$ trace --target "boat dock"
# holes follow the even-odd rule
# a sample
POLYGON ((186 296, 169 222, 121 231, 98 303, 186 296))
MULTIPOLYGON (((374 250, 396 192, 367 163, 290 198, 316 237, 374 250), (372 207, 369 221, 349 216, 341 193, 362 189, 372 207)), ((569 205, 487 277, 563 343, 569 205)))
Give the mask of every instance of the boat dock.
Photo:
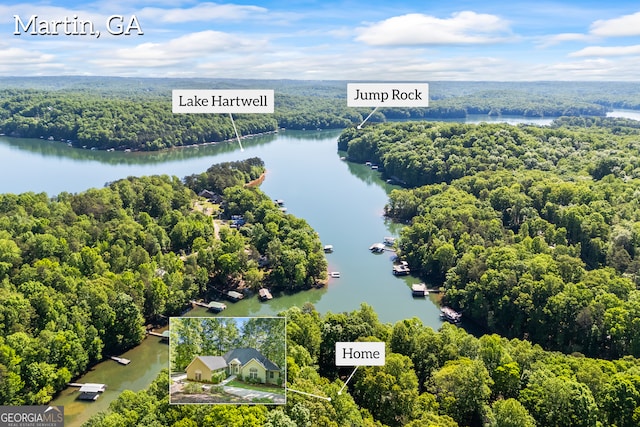
POLYGON ((386 251, 395 253, 397 251, 391 247, 383 243, 373 243, 369 248, 370 251, 374 253, 382 253, 386 251))
POLYGON ((409 275, 411 271, 407 262, 403 261, 399 264, 393 265, 393 269, 392 271, 394 275, 398 276, 409 275))
POLYGON ((192 301, 189 302, 194 305, 206 308, 210 311, 215 312, 220 312, 227 308, 227 306, 223 303, 212 301, 208 303, 204 303, 206 302, 192 300, 192 301))
POLYGON ((460 323, 462 317, 462 313, 457 312, 451 308, 446 306, 445 306, 441 308, 441 314, 440 316, 445 320, 451 323, 455 324, 460 323))
POLYGON ((170 334, 169 330, 165 330, 164 332, 160 333, 152 331, 150 331, 146 332, 150 335, 155 336, 162 338, 163 341, 168 341, 169 339, 170 334))
POLYGON ((115 361, 123 365, 127 365, 132 362, 130 360, 122 357, 110 356, 109 357, 110 359, 115 361))
POLYGON ((244 298, 244 294, 241 293, 236 291, 228 291, 226 294, 227 298, 234 302, 238 301, 244 298))
POLYGON ((79 391, 80 393, 78 397, 79 400, 89 400, 94 401, 98 398, 100 393, 103 393, 106 389, 106 384, 94 383, 68 383, 68 387, 79 387, 79 391))
POLYGON ((411 288, 412 290, 412 295, 415 297, 424 297, 429 295, 429 291, 427 289, 426 285, 423 283, 419 283, 417 284, 413 284, 411 288))
POLYGON ((261 301, 271 300, 273 297, 269 290, 265 288, 261 288, 260 290, 259 288, 259 297, 261 301))
POLYGON ((375 243, 369 247, 369 250, 372 252, 377 253, 381 253, 385 251, 386 249, 385 245, 382 243, 375 243))

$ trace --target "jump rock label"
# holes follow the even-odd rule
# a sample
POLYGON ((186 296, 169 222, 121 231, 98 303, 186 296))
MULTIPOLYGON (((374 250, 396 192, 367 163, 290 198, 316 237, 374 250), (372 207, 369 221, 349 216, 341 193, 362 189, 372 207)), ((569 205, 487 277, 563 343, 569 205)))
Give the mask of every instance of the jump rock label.
POLYGON ((428 83, 349 83, 347 86, 347 106, 352 107, 428 107, 429 103, 428 83))
POLYGON ((173 113, 274 113, 274 90, 234 90, 172 90, 172 109, 173 113))

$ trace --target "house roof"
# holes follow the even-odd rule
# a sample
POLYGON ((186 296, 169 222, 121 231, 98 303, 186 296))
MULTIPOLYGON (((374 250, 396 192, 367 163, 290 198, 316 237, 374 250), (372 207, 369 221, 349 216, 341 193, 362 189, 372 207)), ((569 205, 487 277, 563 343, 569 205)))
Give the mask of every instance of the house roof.
POLYGON ((196 358, 201 360, 210 370, 215 370, 222 369, 227 367, 227 363, 225 359, 221 356, 196 356, 196 358))
POLYGON ((227 362, 237 359, 243 365, 254 359, 263 365, 267 370, 278 371, 280 370, 280 368, 254 348, 238 348, 225 353, 224 358, 227 362))

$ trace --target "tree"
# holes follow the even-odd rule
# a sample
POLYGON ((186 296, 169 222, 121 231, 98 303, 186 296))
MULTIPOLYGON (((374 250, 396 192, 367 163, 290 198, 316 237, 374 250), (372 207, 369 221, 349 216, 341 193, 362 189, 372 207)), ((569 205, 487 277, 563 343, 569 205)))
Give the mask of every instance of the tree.
POLYGON ((608 383, 603 387, 600 405, 606 416, 609 425, 615 425, 619 427, 629 427, 637 425, 637 408, 640 407, 640 393, 636 387, 640 382, 637 377, 633 381, 625 375, 618 374, 608 383))
POLYGON ((520 400, 534 418, 538 424, 546 426, 560 426, 591 427, 596 426, 598 408, 591 392, 585 385, 565 376, 556 376, 545 370, 538 370, 530 377, 528 386, 520 394, 520 400))
POLYGON ((144 320, 139 308, 135 304, 132 297, 124 293, 119 293, 111 303, 114 309, 115 314, 115 318, 105 337, 105 350, 112 352, 120 352, 130 348, 140 343, 145 334, 144 325, 144 320))
POLYGON ((192 361, 195 356, 200 355, 203 343, 203 330, 201 320, 197 318, 171 318, 170 329, 171 333, 170 340, 171 344, 170 365, 170 372, 183 372, 187 365, 192 361))
POLYGON ((353 388, 354 399, 362 406, 369 408, 375 418, 386 424, 393 426, 402 425, 408 421, 413 408, 414 402, 418 395, 418 381, 413 369, 413 364, 407 356, 389 352, 386 356, 385 366, 361 367, 357 373, 357 379, 353 388))
POLYGON ((477 425, 483 418, 483 407, 488 402, 491 392, 490 387, 493 383, 483 363, 479 360, 472 360, 465 357, 457 360, 448 362, 439 370, 433 374, 431 392, 437 396, 437 400, 443 412, 450 416, 460 424, 465 425, 477 425))
POLYGON ((536 424, 534 419, 520 402, 512 398, 504 400, 497 400, 492 407, 495 420, 495 427, 535 427, 536 424))

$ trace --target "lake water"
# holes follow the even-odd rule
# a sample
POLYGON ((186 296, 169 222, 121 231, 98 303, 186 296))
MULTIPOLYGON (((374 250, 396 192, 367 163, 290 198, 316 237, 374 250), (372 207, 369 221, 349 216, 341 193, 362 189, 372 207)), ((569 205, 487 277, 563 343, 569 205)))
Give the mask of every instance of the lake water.
MULTIPOLYGON (((265 160, 267 175, 261 189, 274 199, 283 199, 289 213, 307 220, 319 234, 323 244, 332 244, 335 251, 327 256, 330 271, 340 271, 341 278, 331 279, 327 287, 279 297, 266 303, 251 298, 229 305, 223 316, 254 316, 273 315, 289 307, 310 302, 322 313, 352 311, 365 302, 373 307, 382 321, 391 323, 415 316, 436 330, 440 325, 439 311, 434 298, 418 299, 411 298, 410 285, 419 281, 411 277, 398 278, 391 274, 391 252, 375 255, 368 251, 369 245, 382 241, 385 236, 397 236, 401 227, 383 218, 383 209, 392 186, 381 180, 378 173, 363 165, 353 164, 340 160, 336 141, 340 131, 284 131, 277 134, 244 139, 242 153, 235 142, 170 150, 157 153, 132 153, 93 151, 72 148, 61 142, 0 137, 0 193, 45 192, 51 196, 64 192, 78 192, 129 176, 165 174, 181 177, 205 171, 211 164, 257 156, 265 160)), ((107 391, 95 402, 78 402, 73 388, 65 391, 51 403, 65 406, 65 426, 78 426, 91 415, 107 408, 109 403, 124 389, 139 390, 146 388, 162 368, 167 367, 167 346, 150 336, 143 343, 123 356, 133 360, 130 366, 121 366, 111 360, 98 365, 77 382, 108 383, 107 391)), ((515 118, 511 120, 502 119, 514 123, 548 124, 549 119, 515 118)), ((470 122, 495 121, 485 118, 470 118, 470 122)), ((196 309, 190 315, 206 315, 204 311, 196 309)))

